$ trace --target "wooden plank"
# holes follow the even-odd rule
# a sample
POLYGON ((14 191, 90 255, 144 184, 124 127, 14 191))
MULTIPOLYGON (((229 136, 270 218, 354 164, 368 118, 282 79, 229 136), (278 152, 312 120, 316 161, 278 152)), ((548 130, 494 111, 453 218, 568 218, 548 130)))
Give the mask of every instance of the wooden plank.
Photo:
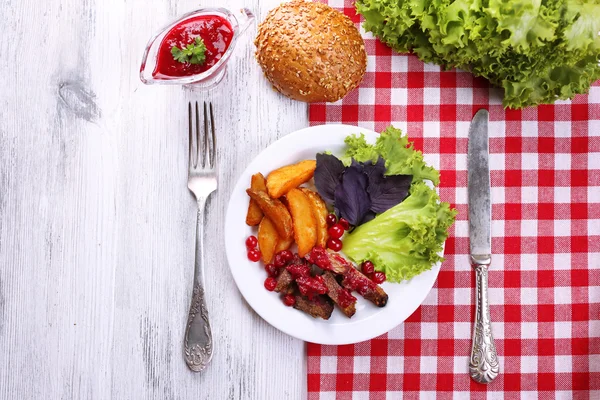
MULTIPOLYGON (((0 2, 0 14, 8 28, 0 45, 0 74, 6 78, 0 96, 0 355, 0 398, 129 398, 172 399, 305 398, 304 345, 268 325, 245 304, 231 277, 225 256, 223 226, 227 202, 236 180, 250 160, 275 139, 307 125, 306 105, 282 98, 270 89, 253 58, 254 26, 238 44, 226 78, 216 94, 188 93, 179 88, 144 86, 137 77, 143 47, 151 33, 176 15, 197 6, 193 1, 172 1, 149 5, 145 2, 55 0, 44 4, 31 0, 0 2), (190 300, 193 265, 195 203, 186 186, 187 100, 213 100, 217 117, 219 156, 219 188, 207 205, 207 284, 211 319, 217 343, 211 366, 202 374, 189 373, 182 357, 182 336, 190 300), (37 62, 23 62, 23 54, 34 54, 37 62)), ((229 0, 220 3, 233 10, 246 6, 262 16, 279 1, 229 0)))

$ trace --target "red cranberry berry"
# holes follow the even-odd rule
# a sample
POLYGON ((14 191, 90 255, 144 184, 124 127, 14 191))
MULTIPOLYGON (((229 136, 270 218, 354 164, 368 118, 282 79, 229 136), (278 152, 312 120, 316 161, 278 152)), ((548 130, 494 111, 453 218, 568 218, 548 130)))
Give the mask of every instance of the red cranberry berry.
POLYGON ((280 268, 285 266, 286 262, 286 261, 282 255, 280 254, 282 253, 279 253, 275 255, 274 262, 275 267, 280 268))
POLYGON ((332 250, 337 252, 341 250, 342 248, 342 241, 338 239, 334 238, 329 238, 327 241, 327 247, 332 250))
POLYGON ((334 225, 337 221, 337 218, 335 214, 329 214, 326 218, 327 225, 330 226, 334 225))
POLYGON ((245 242, 247 249, 250 250, 256 248, 256 247, 258 243, 258 239, 256 238, 257 237, 252 235, 248 237, 245 242))
POLYGON ((344 229, 341 224, 337 223, 332 226, 328 229, 328 232, 329 236, 335 239, 340 239, 344 232, 344 229))
POLYGON ((362 269, 363 274, 368 275, 374 273, 374 266, 372 262, 368 260, 364 262, 363 262, 361 266, 361 271, 362 269))
POLYGON ((290 307, 295 305, 296 301, 295 297, 291 294, 288 294, 284 296, 283 301, 285 305, 290 307))
POLYGON ((379 284, 383 283, 386 279, 386 277, 385 273, 377 271, 373 273, 372 278, 371 278, 374 283, 379 284))
POLYGON ((251 250, 249 250, 247 254, 248 259, 253 262, 257 262, 260 260, 261 256, 261 254, 259 250, 253 249, 251 250))
POLYGON ((340 218, 338 222, 342 227, 345 231, 348 231, 350 227, 350 225, 348 221, 344 218, 340 218))
POLYGON ((277 285, 277 281, 272 277, 267 277, 264 283, 264 287, 269 291, 274 291, 274 290, 277 285))
POLYGON ((273 277, 277 277, 279 272, 279 269, 273 264, 267 264, 265 267, 266 273, 267 271, 268 276, 273 277))
POLYGON ((291 251, 287 250, 284 250, 278 253, 284 261, 286 263, 291 262, 294 257, 293 253, 291 251))

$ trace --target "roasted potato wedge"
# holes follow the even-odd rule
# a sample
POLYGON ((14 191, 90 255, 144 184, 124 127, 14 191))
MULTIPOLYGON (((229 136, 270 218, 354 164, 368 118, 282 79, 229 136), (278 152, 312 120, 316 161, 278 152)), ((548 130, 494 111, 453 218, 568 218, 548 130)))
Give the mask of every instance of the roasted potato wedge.
POLYGON ((311 202, 305 194, 297 188, 292 188, 286 195, 287 202, 292 218, 293 222, 294 238, 298 246, 298 256, 303 257, 310 252, 317 242, 317 223, 312 211, 311 202))
MULTIPOLYGON (((263 212, 253 199, 251 197, 249 204, 246 219, 246 224, 250 226, 255 226, 259 224, 263 218, 263 212)), ((257 191, 266 191, 266 181, 264 177, 261 173, 257 173, 252 176, 251 180, 251 184, 250 189, 257 191)))
POLYGON ((326 204, 318 193, 309 189, 305 188, 300 188, 310 201, 312 211, 316 221, 317 229, 317 245, 326 248, 326 244, 328 237, 328 229, 327 220, 328 212, 326 204))
POLYGON ((292 237, 293 233, 293 226, 292 219, 288 210, 280 200, 270 198, 266 192, 262 191, 256 191, 251 189, 247 189, 246 192, 257 204, 265 215, 271 220, 281 238, 288 239, 292 237))
POLYGON ((275 252, 276 247, 279 240, 279 236, 277 231, 274 225, 270 219, 265 216, 260 223, 258 227, 258 239, 259 249, 261 253, 263 262, 268 265, 273 259, 275 252))
POLYGON ((275 254, 279 253, 279 252, 284 250, 288 250, 294 242, 293 236, 287 239, 279 238, 279 240, 276 246, 275 250, 275 254))
POLYGON ((316 166, 316 160, 305 160, 298 163, 282 167, 271 172, 266 178, 267 182, 266 184, 269 195, 274 198, 278 198, 286 194, 290 189, 295 188, 311 179, 313 177, 316 166))

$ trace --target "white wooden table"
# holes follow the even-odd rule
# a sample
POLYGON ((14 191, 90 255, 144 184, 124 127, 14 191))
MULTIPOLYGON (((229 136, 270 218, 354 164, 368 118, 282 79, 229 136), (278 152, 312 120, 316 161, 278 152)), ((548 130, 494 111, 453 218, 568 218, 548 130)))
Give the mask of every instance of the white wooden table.
MULTIPOLYGON (((0 3, 0 83, 0 399, 305 399, 304 343, 276 331, 249 308, 236 288, 225 259, 223 227, 227 203, 235 182, 249 161, 274 140, 307 125, 307 105, 283 98, 270 89, 253 58, 255 25, 238 45, 219 93, 209 95, 215 106, 218 134, 219 188, 207 204, 207 292, 216 345, 213 361, 206 371, 197 375, 188 370, 182 355, 182 340, 192 286, 196 205, 187 187, 187 101, 207 98, 175 87, 144 86, 137 77, 143 49, 151 34, 174 17, 199 6, 193 0, 50 0, 5 0, 0 3)), ((231 8, 249 7, 261 19, 279 0, 220 0, 201 4, 231 8)))

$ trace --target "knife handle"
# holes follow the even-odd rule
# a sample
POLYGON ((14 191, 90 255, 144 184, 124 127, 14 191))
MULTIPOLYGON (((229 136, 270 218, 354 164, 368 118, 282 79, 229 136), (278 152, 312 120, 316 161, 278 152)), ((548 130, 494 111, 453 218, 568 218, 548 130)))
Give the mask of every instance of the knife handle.
POLYGON ((486 384, 491 382, 499 375, 499 364, 496 350, 493 338, 488 298, 488 270, 491 260, 491 256, 471 256, 471 263, 476 273, 476 308, 472 347, 470 362, 470 376, 477 382, 486 384))

